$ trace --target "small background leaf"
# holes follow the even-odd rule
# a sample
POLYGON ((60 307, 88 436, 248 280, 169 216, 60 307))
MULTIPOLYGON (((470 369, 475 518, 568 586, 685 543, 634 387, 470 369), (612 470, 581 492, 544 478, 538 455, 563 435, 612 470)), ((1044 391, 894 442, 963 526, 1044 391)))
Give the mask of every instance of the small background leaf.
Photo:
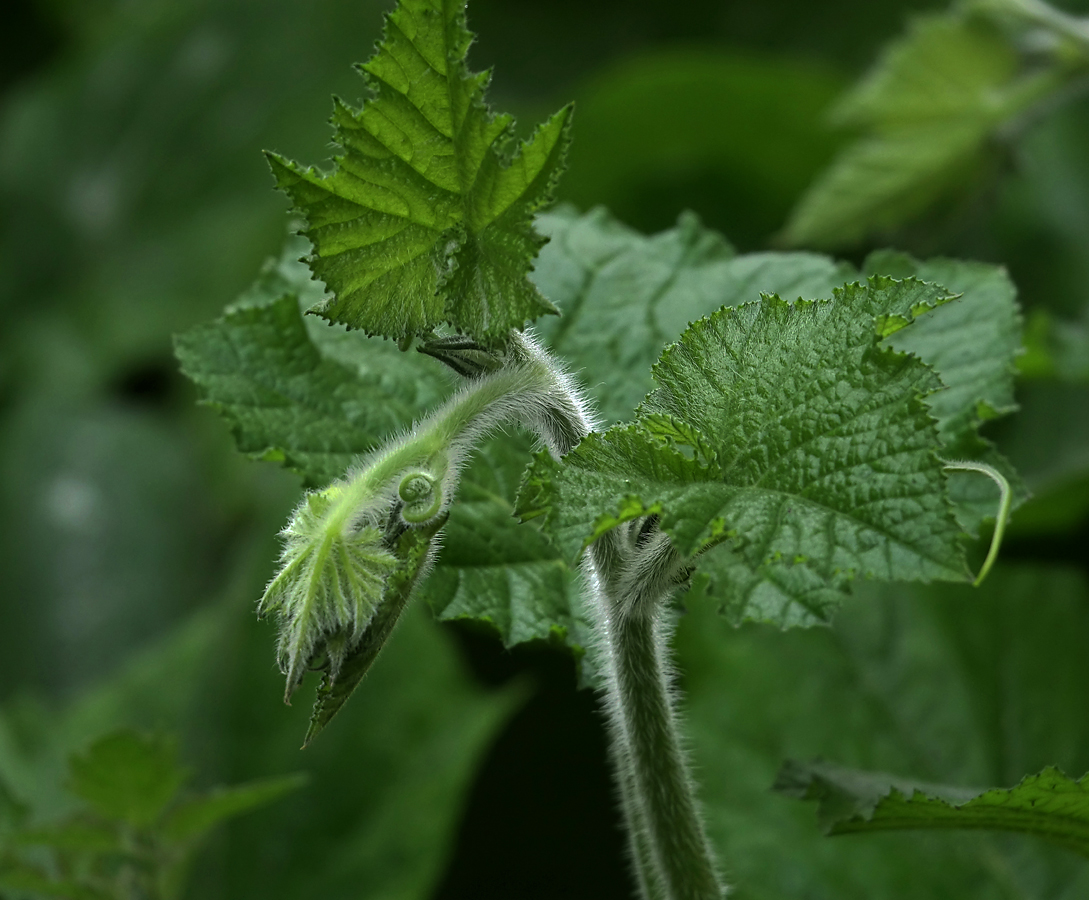
POLYGON ((98 740, 85 753, 72 756, 69 786, 72 792, 87 802, 98 812, 106 817, 123 821, 135 827, 145 827, 154 822, 174 798, 186 777, 186 772, 178 765, 175 745, 165 738, 146 736, 131 730, 122 730, 98 740))
POLYGON ((776 778, 775 791, 801 799, 818 801, 818 820, 826 834, 906 829, 976 829, 1021 832, 1039 837, 1089 857, 1089 779, 1073 780, 1052 766, 1025 778, 1014 788, 981 791, 914 782, 883 774, 850 769, 822 761, 804 762, 786 761, 776 778))
POLYGON ((171 811, 163 824, 163 833, 168 839, 185 842, 198 839, 209 830, 224 821, 271 803, 286 795, 303 787, 308 782, 308 775, 303 772, 293 775, 271 778, 240 785, 217 788, 204 795, 187 800, 171 811))
POLYGON ((986 142, 998 126, 1062 83, 1050 72, 1021 74, 1019 54, 1013 42, 992 25, 956 11, 917 18, 906 35, 890 45, 871 71, 840 103, 834 116, 840 124, 858 127, 862 132, 802 196, 785 227, 784 236, 789 244, 828 247, 849 245, 873 233, 888 230, 915 217, 952 192, 979 181, 988 169, 990 149, 986 142))

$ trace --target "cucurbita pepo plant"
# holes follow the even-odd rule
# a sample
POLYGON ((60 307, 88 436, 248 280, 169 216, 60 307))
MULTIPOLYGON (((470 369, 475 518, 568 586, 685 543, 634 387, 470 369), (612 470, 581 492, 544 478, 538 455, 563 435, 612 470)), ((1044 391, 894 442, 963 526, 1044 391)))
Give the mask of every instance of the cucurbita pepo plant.
POLYGON ((964 547, 998 508, 987 574, 1011 507, 1025 495, 1015 472, 978 430, 983 420, 1012 412, 1012 363, 1020 345, 1020 319, 1012 287, 1002 270, 980 264, 875 253, 860 269, 809 253, 740 254, 689 216, 659 238, 637 238, 602 213, 545 212, 563 167, 573 110, 563 109, 519 143, 510 118, 490 112, 483 99, 489 75, 470 72, 464 6, 452 0, 401 0, 372 59, 360 67, 372 94, 358 110, 336 100, 332 120, 340 153, 329 171, 310 170, 270 153, 276 181, 305 220, 302 236, 221 319, 177 339, 182 367, 231 423, 241 450, 299 471, 309 487, 283 533, 283 554, 258 610, 280 621, 279 655, 288 700, 311 668, 324 673, 306 742, 318 734, 357 688, 413 596, 424 596, 440 617, 489 621, 508 644, 549 637, 573 648, 585 683, 599 689, 611 723, 613 761, 637 884, 644 900, 710 900, 726 893, 683 751, 669 647, 684 591, 697 583, 731 621, 759 620, 790 628, 827 622, 855 579, 972 581, 964 547), (514 425, 539 443, 533 454, 514 425))

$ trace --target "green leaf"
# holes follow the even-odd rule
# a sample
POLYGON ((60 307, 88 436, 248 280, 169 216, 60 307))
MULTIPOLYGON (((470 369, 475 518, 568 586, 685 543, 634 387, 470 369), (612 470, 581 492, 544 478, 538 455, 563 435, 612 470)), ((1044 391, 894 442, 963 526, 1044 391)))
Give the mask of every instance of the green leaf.
POLYGON ((787 761, 780 771, 773 789, 803 800, 818 800, 818 819, 826 834, 908 829, 977 829, 1010 831, 1035 835, 1089 858, 1089 779, 1074 780, 1052 766, 1025 778, 1014 788, 981 791, 915 782, 887 775, 847 768, 821 761, 805 762, 787 761))
POLYGON ((69 786, 72 792, 85 801, 97 812, 107 818, 119 820, 136 827, 146 827, 157 819, 174 798, 186 777, 185 771, 178 765, 174 743, 162 737, 147 736, 125 729, 106 736, 93 743, 85 753, 71 757, 69 786))
POLYGON ((851 244, 874 232, 890 230, 925 211, 938 200, 973 180, 987 151, 987 141, 997 128, 1059 84, 1050 70, 1021 76, 1019 55, 1013 42, 993 27, 958 12, 916 18, 906 36, 889 46, 867 77, 842 100, 834 116, 839 123, 859 128, 863 134, 841 153, 801 198, 784 231, 784 239, 791 244, 829 247, 851 244))
MULTIPOLYGON (((911 277, 940 284, 960 294, 958 301, 946 304, 888 340, 891 346, 916 355, 939 373, 945 388, 926 399, 937 421, 945 459, 975 459, 996 467, 1012 484, 1015 507, 1028 498, 1028 490, 1010 463, 979 432, 980 425, 1015 411, 1014 382, 1017 358, 1021 351, 1021 315, 1016 299, 1016 288, 1003 268, 987 264, 938 258, 921 262, 905 254, 881 250, 870 255, 863 264, 863 271, 902 278, 911 277)), ((984 518, 994 518, 997 505, 996 491, 987 479, 956 471, 950 474, 950 495, 956 505, 959 524, 970 533, 975 533, 984 518)))
POLYGON ((1084 860, 1039 841, 997 832, 912 831, 827 840, 816 825, 813 808, 769 791, 784 758, 826 758, 857 769, 903 773, 914 781, 963 785, 1016 784, 1024 774, 1054 763, 1069 773, 1089 770, 1089 718, 1070 714, 1081 703, 1089 673, 1089 656, 1080 650, 1089 639, 1089 597, 1083 572, 1052 566, 1001 565, 983 586, 858 584, 830 628, 798 629, 783 633, 759 624, 736 628, 716 615, 711 599, 690 595, 677 629, 678 665, 684 675, 686 714, 693 765, 699 775, 709 834, 723 854, 732 849, 731 878, 747 899, 768 900, 805 896, 820 900, 873 897, 901 900, 992 900, 1015 897, 1064 900, 1088 895, 1089 871, 1084 860))
POLYGON ((318 308, 325 317, 374 334, 399 339, 427 333, 444 322, 486 344, 499 345, 509 332, 554 309, 526 278, 543 240, 532 227, 532 215, 549 201, 564 164, 571 108, 566 107, 540 126, 529 140, 513 147, 513 119, 493 114, 483 101, 490 74, 471 74, 465 63, 472 36, 465 26, 464 5, 450 0, 403 0, 387 18, 385 34, 372 59, 359 67, 373 93, 358 111, 336 99, 333 112, 334 141, 342 150, 331 172, 321 173, 268 154, 278 184, 309 221, 305 233, 315 248, 308 261, 315 277, 325 282, 335 296, 318 308))
POLYGON ((942 288, 916 281, 873 277, 864 285, 847 285, 830 301, 785 302, 776 297, 720 311, 690 327, 653 368, 658 387, 641 405, 637 423, 590 436, 560 463, 539 454, 528 474, 517 509, 523 518, 546 514, 546 526, 571 558, 608 529, 641 516, 655 514, 679 553, 709 573, 731 619, 757 618, 788 626, 826 620, 850 580, 857 577, 893 580, 965 580, 966 575, 939 454, 939 437, 922 398, 941 386, 934 372, 919 360, 883 345, 881 338, 951 298, 942 288))
POLYGON ((708 216, 736 242, 746 246, 762 246, 783 221, 797 197, 827 163, 842 139, 823 126, 825 113, 847 85, 840 72, 818 57, 746 52, 739 44, 646 43, 633 53, 614 55, 588 78, 572 85, 578 113, 577 137, 572 145, 559 196, 583 208, 602 203, 624 222, 640 228, 658 226, 689 206, 708 216))
POLYGON ((723 307, 758 299, 762 291, 789 298, 823 296, 856 275, 852 266, 812 253, 755 253, 738 256, 723 236, 702 226, 694 214, 682 214, 676 227, 650 237, 630 230, 600 208, 582 216, 565 209, 540 217, 540 227, 550 238, 532 277, 545 295, 562 309, 562 318, 543 320, 538 329, 556 354, 568 361, 607 422, 623 421, 653 385, 649 370, 665 344, 677 339, 688 323, 723 307))
POLYGON ((21 827, 29 816, 29 807, 14 792, 4 779, 0 776, 0 837, 10 829, 21 827))
POLYGON ((1078 385, 1031 382, 1020 386, 1018 396, 1022 409, 1001 431, 1003 449, 1008 455, 1035 496, 1019 510, 1012 523, 1020 534, 1057 534, 1078 528, 1089 510, 1089 385, 1078 385))
POLYGON ((1089 311, 1080 319, 1061 319, 1042 309, 1033 310, 1026 329, 1025 340, 1025 354, 1018 362, 1019 373, 1026 378, 1041 379, 1051 379, 1071 383, 1089 383, 1089 311))
POLYGON ((310 777, 305 773, 297 773, 292 775, 270 778, 238 785, 216 788, 206 794, 185 801, 170 812, 162 826, 164 836, 169 840, 183 842, 197 840, 213 827, 225 821, 271 803, 303 787, 310 777))
POLYGON ((302 474, 306 485, 321 485, 343 475, 354 461, 450 391, 432 363, 419 355, 402 353, 390 344, 300 314, 298 296, 306 277, 305 266, 282 259, 268 263, 259 281, 221 319, 195 328, 175 338, 175 349, 184 373, 197 384, 204 399, 228 420, 240 450, 254 457, 275 460, 302 474))

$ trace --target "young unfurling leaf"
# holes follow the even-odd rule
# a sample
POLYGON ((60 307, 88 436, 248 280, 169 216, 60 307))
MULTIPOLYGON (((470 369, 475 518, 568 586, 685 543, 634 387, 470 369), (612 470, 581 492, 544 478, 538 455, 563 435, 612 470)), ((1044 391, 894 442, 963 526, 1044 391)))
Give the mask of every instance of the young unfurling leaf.
POLYGON ((324 317, 373 334, 398 339, 425 334, 444 322, 486 344, 499 345, 509 332, 554 309, 526 277, 544 240, 533 228, 532 215, 549 201, 564 163, 571 107, 564 107, 518 147, 513 145, 511 116, 493 114, 483 100, 490 74, 469 72, 465 61, 472 37, 465 24, 464 4, 450 0, 403 0, 387 19, 385 35, 372 59, 359 67, 373 93, 358 111, 337 100, 333 112, 334 142, 343 150, 329 173, 304 168, 275 154, 268 155, 277 182, 309 221, 305 233, 315 248, 308 261, 315 277, 325 282, 335 296, 318 307, 324 317))

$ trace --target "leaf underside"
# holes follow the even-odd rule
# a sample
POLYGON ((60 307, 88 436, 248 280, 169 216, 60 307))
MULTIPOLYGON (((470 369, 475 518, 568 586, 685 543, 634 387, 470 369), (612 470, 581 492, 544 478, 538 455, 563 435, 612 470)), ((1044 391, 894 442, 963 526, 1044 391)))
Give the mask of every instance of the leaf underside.
POLYGON ((387 18, 385 34, 372 59, 359 67, 373 94, 356 110, 336 99, 333 112, 334 142, 342 151, 329 172, 305 168, 276 154, 267 154, 277 182, 308 221, 304 233, 314 247, 306 262, 334 295, 314 308, 329 320, 397 340, 428 333, 445 323, 487 345, 500 345, 511 331, 554 309, 526 277, 544 240, 533 228, 532 215, 550 201, 564 162, 572 107, 565 107, 537 129, 530 139, 515 146, 512 117, 492 113, 483 101, 490 74, 469 72, 465 61, 472 37, 465 24, 464 4, 449 0, 403 0, 387 18))
POLYGON ((774 790, 801 799, 818 801, 818 819, 825 834, 839 834, 910 829, 979 829, 1009 831, 1035 835, 1089 858, 1089 778, 1074 780, 1052 766, 1024 778, 1017 786, 1007 789, 972 790, 914 782, 880 773, 845 768, 821 761, 805 763, 789 761, 781 767, 774 790))

